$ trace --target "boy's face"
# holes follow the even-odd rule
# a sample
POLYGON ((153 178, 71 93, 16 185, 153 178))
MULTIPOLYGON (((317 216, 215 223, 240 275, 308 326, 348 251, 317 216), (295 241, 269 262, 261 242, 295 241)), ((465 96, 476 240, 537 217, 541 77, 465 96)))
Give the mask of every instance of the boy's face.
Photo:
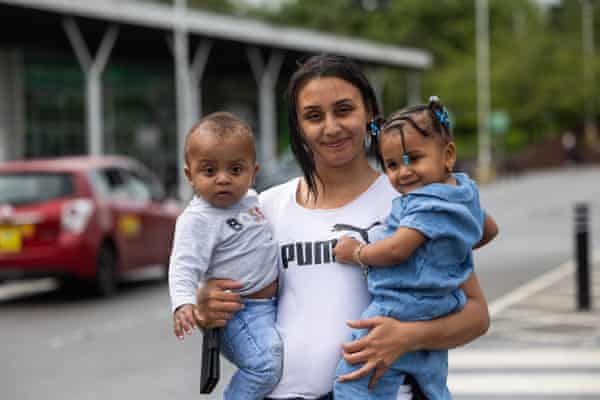
POLYGON ((223 208, 231 206, 241 200, 253 183, 259 168, 255 158, 255 149, 250 137, 234 134, 221 137, 205 131, 200 131, 193 134, 188 143, 185 173, 195 193, 216 207, 223 208))
POLYGON ((394 187, 398 192, 404 194, 431 183, 448 183, 452 169, 456 160, 455 146, 453 142, 445 144, 440 137, 434 136, 427 137, 423 135, 408 124, 403 124, 405 150, 403 147, 401 135, 398 130, 381 135, 380 148, 387 176, 394 187), (409 165, 403 165, 403 156, 406 151, 409 157, 409 165))

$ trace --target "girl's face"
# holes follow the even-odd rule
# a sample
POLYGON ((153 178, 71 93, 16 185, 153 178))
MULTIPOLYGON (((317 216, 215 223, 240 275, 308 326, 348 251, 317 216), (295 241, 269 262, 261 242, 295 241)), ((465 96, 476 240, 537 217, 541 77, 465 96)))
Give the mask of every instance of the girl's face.
POLYGON ((313 153, 316 166, 340 167, 346 165, 358 157, 365 157, 363 144, 366 134, 366 124, 371 117, 365 106, 360 90, 345 80, 333 77, 324 77, 310 80, 298 93, 297 104, 297 109, 299 125, 305 141, 313 153))
POLYGON ((431 183, 450 183, 450 174, 456 160, 456 150, 453 142, 445 143, 439 136, 425 136, 408 124, 404 124, 403 127, 405 148, 404 148, 399 130, 388 132, 381 135, 380 149, 386 172, 391 183, 398 192, 404 194, 431 183), (403 156, 406 152, 409 157, 409 165, 403 165, 403 156))

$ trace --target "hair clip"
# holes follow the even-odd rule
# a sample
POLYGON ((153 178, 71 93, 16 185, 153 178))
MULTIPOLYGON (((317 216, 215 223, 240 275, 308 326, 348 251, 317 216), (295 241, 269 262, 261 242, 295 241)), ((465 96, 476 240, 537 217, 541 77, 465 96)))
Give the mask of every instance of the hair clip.
POLYGON ((437 119, 442 125, 448 129, 450 129, 452 126, 447 110, 442 104, 438 96, 433 95, 429 97, 429 107, 433 112, 437 119))
POLYGON ((405 153, 402 157, 402 161, 404 166, 408 166, 410 164, 410 160, 409 155, 405 153))
POLYGON ((436 109, 435 114, 439 122, 444 125, 448 126, 450 123, 450 122, 447 110, 446 110, 444 106, 441 111, 436 109))
POLYGON ((368 128, 372 136, 378 137, 381 132, 381 129, 379 125, 379 124, 376 123, 374 119, 373 120, 372 119, 368 125, 368 128))

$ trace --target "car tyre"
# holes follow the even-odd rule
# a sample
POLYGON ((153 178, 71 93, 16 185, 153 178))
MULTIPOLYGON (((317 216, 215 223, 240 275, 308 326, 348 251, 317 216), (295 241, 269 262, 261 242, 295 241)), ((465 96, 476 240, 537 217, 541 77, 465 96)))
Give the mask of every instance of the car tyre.
POLYGON ((96 294, 101 297, 109 297, 117 291, 117 283, 116 262, 117 260, 115 252, 113 248, 107 244, 103 244, 98 253, 96 260, 96 274, 94 283, 96 294))

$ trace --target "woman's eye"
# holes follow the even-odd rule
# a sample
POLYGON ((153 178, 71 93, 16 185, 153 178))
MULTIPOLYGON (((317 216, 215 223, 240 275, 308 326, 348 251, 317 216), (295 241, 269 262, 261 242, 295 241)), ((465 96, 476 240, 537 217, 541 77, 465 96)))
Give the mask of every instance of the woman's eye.
POLYGON ((346 115, 352 112, 353 111, 353 107, 349 106, 342 106, 337 109, 337 113, 340 115, 346 115))
POLYGON ((318 121, 320 118, 320 113, 309 113, 304 115, 304 119, 310 121, 318 121))

